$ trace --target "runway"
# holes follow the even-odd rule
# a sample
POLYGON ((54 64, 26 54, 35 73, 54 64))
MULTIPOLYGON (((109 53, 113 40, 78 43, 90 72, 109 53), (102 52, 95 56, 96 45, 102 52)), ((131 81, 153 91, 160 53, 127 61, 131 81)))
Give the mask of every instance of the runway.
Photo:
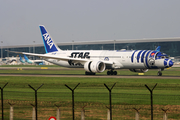
MULTIPOLYGON (((161 75, 163 76, 149 75, 91 75, 77 74, 79 75, 73 74, 34 74, 22 73, 24 74, 18 73, 0 73, 0 76, 21 76, 38 77, 71 77, 88 78, 141 78, 145 79, 143 78, 152 79, 180 79, 180 76, 165 76, 161 75)), ((41 70, 47 68, 47 67, 0 67, 0 70, 16 70, 22 68, 20 69, 27 70, 41 70)), ((49 70, 83 70, 80 68, 73 68, 69 69, 71 68, 57 67, 48 67, 48 71, 49 70)), ((180 66, 176 66, 179 67, 180 67, 180 66)))
POLYGON ((180 76, 142 76, 144 75, 140 76, 134 76, 118 75, 81 75, 67 74, 68 75, 63 74, 59 75, 55 74, 0 74, 0 76, 21 76, 36 77, 72 77, 87 78, 140 78, 155 79, 180 79, 180 76))

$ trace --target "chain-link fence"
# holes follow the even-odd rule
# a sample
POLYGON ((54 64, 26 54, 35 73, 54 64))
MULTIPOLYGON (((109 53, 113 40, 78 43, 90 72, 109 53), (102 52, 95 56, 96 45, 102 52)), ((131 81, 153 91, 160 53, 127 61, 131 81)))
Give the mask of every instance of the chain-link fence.
MULTIPOLYGON (((123 92, 118 94, 116 90, 112 91, 112 116, 113 120, 131 120, 135 119, 135 113, 138 111, 141 120, 150 120, 151 116, 151 108, 150 103, 151 103, 149 91, 146 91, 147 94, 141 94, 143 93, 138 94, 138 91, 134 90, 134 93, 126 93, 126 91, 121 91, 123 92)), ((75 90, 74 95, 74 114, 76 120, 81 120, 81 115, 82 109, 86 110, 85 111, 85 120, 107 120, 108 114, 107 116, 109 105, 109 95, 108 91, 105 87, 99 89, 104 89, 104 92, 98 89, 93 88, 92 92, 81 89, 75 90)), ((60 111, 60 116, 61 120, 72 120, 72 95, 71 91, 64 91, 44 92, 39 90, 37 94, 37 108, 38 120, 47 120, 51 116, 57 116, 57 109, 61 110, 60 111)), ((13 120, 32 120, 33 114, 33 108, 35 104, 35 95, 34 91, 29 88, 29 92, 24 92, 19 89, 15 91, 9 90, 4 90, 4 99, 3 103, 4 109, 4 120, 10 120, 10 106, 13 106, 13 120)), ((165 112, 162 110, 167 110, 166 112, 168 116, 168 120, 178 120, 180 117, 180 95, 157 94, 153 94, 154 112, 154 120, 162 119, 165 112)), ((117 87, 115 85, 114 89, 117 87)), ((146 89, 144 85, 145 91, 146 89)))

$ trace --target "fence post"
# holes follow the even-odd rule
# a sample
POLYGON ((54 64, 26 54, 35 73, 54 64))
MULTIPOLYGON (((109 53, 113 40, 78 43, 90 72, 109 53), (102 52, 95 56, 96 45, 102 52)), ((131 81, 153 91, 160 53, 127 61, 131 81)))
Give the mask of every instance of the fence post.
POLYGON ((81 120, 85 120, 85 109, 84 108, 88 105, 86 105, 82 107, 81 114, 81 120))
POLYGON ((1 101, 2 113, 2 120, 4 120, 4 112, 3 109, 4 111, 3 102, 3 91, 4 87, 8 84, 8 82, 1 88, 0 86, 1 92, 1 101))
POLYGON ((35 91, 35 112, 36 120, 38 120, 37 113, 37 90, 43 86, 45 84, 43 84, 39 87, 36 89, 35 89, 30 85, 29 84, 27 85, 35 91))
POLYGON ((109 107, 106 106, 107 110, 107 120, 110 120, 110 111, 109 107))
POLYGON ((10 120, 13 120, 13 105, 16 105, 14 104, 16 103, 12 104, 8 102, 10 106, 10 120))
POLYGON ((112 109, 111 102, 112 104, 111 99, 111 91, 115 85, 117 83, 114 83, 114 84, 111 88, 110 90, 107 85, 104 83, 104 86, 108 89, 109 93, 109 103, 110 109, 109 107, 110 111, 110 120, 112 120, 112 109))
POLYGON ((154 89, 157 85, 157 83, 156 83, 152 90, 145 84, 146 88, 150 91, 151 101, 151 120, 153 120, 153 91, 154 89))
POLYGON ((57 115, 56 120, 60 120, 61 119, 61 115, 60 106, 62 105, 59 105, 59 106, 55 104, 55 105, 57 108, 57 115))
POLYGON ((36 105, 30 104, 33 108, 32 113, 32 120, 35 120, 36 117, 35 106, 36 105))
POLYGON ((80 83, 79 83, 74 87, 76 88, 72 89, 67 85, 65 84, 66 87, 72 91, 72 115, 73 113, 72 118, 74 120, 74 91, 80 83))
POLYGON ((170 108, 166 109, 163 109, 162 107, 163 112, 164 110, 163 120, 168 120, 167 113, 167 112, 169 109, 170 108))
POLYGON ((135 120, 139 120, 139 111, 141 108, 138 109, 134 108, 132 108, 136 111, 135 116, 135 120))

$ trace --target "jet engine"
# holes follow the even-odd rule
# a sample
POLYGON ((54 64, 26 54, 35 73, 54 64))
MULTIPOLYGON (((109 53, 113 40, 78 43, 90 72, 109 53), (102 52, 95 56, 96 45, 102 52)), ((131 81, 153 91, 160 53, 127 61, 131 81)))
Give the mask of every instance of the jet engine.
POLYGON ((148 69, 129 69, 130 71, 135 72, 144 73, 148 71, 148 69))
POLYGON ((84 65, 84 69, 88 72, 96 73, 96 72, 100 73, 104 71, 106 67, 105 63, 104 63, 101 61, 89 61, 91 62, 86 62, 84 65))

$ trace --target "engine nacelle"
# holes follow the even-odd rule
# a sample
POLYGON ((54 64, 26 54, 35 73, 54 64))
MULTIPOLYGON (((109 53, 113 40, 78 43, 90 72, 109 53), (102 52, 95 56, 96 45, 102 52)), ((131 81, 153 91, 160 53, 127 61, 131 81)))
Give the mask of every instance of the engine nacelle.
POLYGON ((135 72, 144 73, 148 71, 148 69, 129 69, 130 71, 135 72))
POLYGON ((86 62, 84 65, 84 69, 88 72, 89 72, 98 73, 96 72, 100 73, 104 71, 106 67, 105 63, 104 63, 101 61, 89 61, 91 62, 86 62))

